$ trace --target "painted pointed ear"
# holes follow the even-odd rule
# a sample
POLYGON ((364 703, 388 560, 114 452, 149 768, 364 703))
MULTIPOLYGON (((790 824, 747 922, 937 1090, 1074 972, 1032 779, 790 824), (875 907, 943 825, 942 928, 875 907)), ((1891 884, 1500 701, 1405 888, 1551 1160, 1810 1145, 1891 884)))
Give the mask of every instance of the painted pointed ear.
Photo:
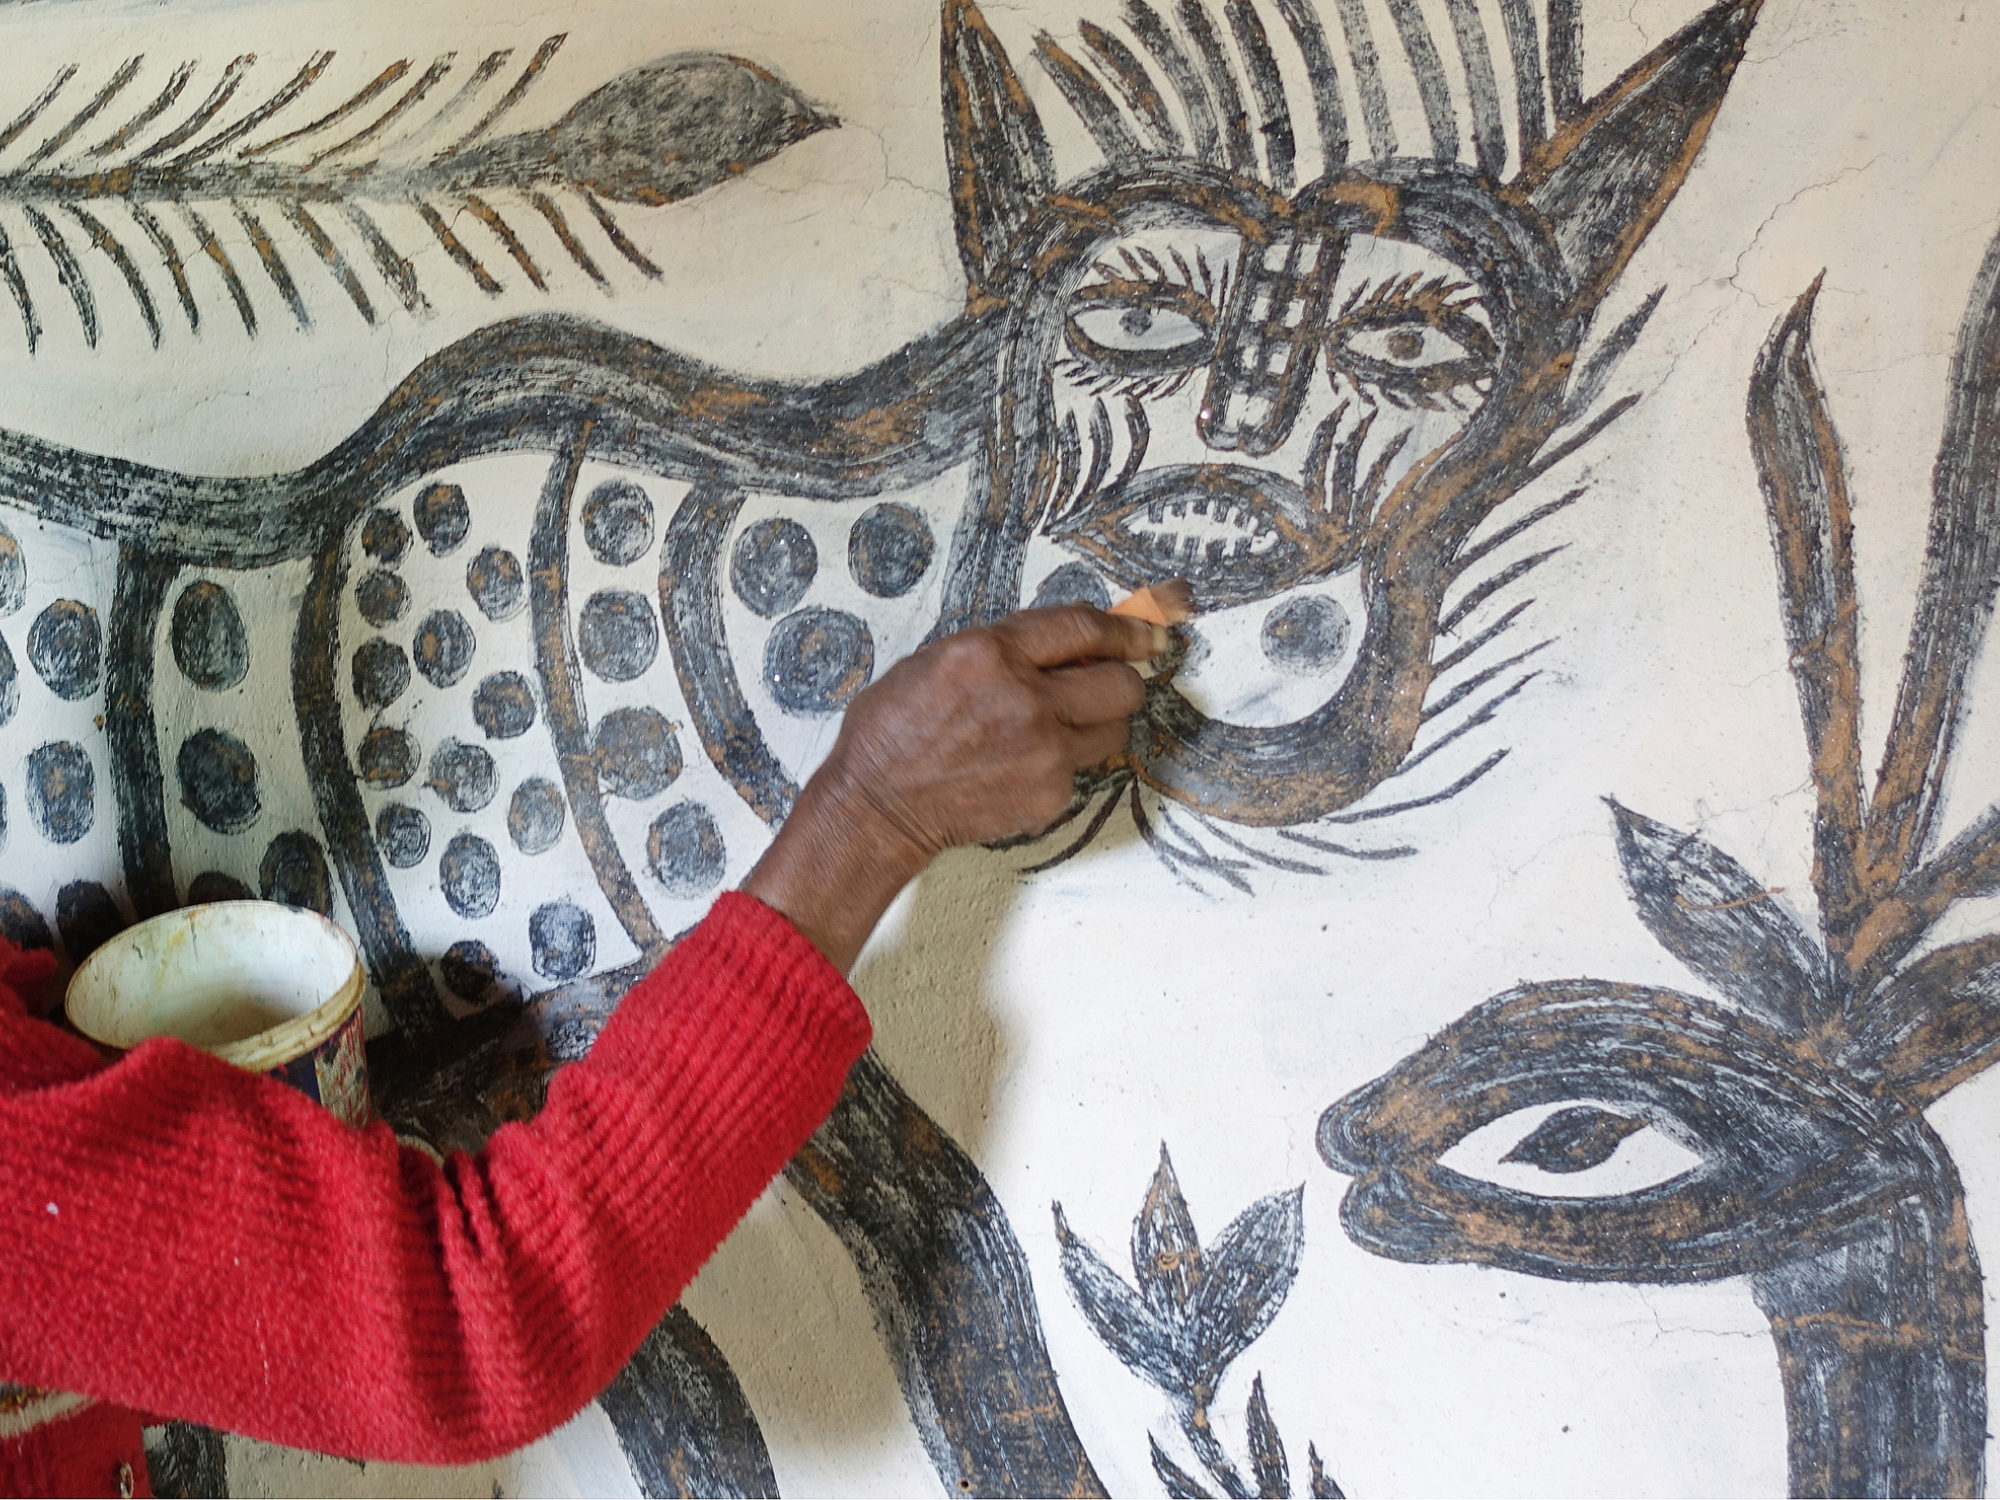
POLYGON ((1723 0, 1639 61, 1531 153, 1505 194, 1539 211, 1550 222, 1561 254, 1577 282, 1576 307, 1588 308, 1600 301, 1678 190, 1698 154, 1742 56, 1763 0, 1723 0))
POLYGON ((948 169, 960 253, 970 285, 969 300, 977 301, 1004 279, 1005 253, 1035 207, 1054 189, 1054 162, 1039 117, 1003 49, 973 0, 942 0, 941 82, 948 169))

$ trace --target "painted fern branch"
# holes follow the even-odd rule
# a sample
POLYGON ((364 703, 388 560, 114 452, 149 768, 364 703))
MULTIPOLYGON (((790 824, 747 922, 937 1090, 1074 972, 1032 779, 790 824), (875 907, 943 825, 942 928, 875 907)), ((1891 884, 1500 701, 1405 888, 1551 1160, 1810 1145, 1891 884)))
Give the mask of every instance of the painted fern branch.
POLYGON ((578 271, 609 290, 593 237, 648 278, 661 273, 620 225, 614 206, 668 204, 718 184, 836 122, 776 75, 742 59, 706 52, 676 54, 629 70, 587 95, 550 126, 500 134, 500 128, 542 77, 565 39, 554 35, 517 68, 510 50, 494 50, 467 67, 451 52, 418 71, 409 58, 393 62, 344 98, 318 93, 336 55, 319 51, 267 94, 249 88, 255 55, 236 57, 201 91, 197 63, 181 62, 152 90, 140 85, 144 56, 124 60, 93 91, 68 64, 0 132, 0 204, 19 213, 13 227, 0 222, 0 275, 33 352, 46 328, 35 285, 51 272, 91 347, 100 339, 99 283, 125 290, 158 348, 164 307, 178 306, 192 333, 200 331, 205 299, 224 292, 247 334, 258 332, 257 304, 245 283, 265 282, 301 329, 313 324, 308 288, 324 277, 373 325, 384 295, 411 312, 430 305, 403 236, 430 235, 461 274, 489 296, 501 293, 506 262, 534 289, 546 291, 558 264, 521 234, 522 222, 537 221, 578 271))

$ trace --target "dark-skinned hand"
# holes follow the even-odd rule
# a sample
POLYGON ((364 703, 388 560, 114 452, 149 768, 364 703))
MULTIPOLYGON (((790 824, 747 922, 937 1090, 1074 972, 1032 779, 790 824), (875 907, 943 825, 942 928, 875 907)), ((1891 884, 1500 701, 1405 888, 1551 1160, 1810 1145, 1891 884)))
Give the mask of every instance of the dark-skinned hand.
POLYGON ((1021 612, 927 645, 895 665, 850 704, 832 752, 802 791, 787 821, 741 889, 787 916, 839 969, 848 970, 893 897, 944 849, 1042 831, 1069 806, 1076 772, 1100 764, 1125 749, 1131 716, 1144 702, 1144 682, 1130 663, 1152 659, 1167 647, 1166 633, 1156 626, 1082 605, 1021 612))

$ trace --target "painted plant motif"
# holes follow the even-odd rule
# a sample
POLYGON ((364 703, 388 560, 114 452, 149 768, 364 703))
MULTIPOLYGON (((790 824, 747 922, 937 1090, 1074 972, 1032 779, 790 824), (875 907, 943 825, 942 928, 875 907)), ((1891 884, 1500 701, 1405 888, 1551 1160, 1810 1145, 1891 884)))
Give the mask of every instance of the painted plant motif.
MULTIPOLYGON (((1392 4, 1398 54, 1377 47, 1359 6, 1337 5, 1340 45, 1306 0, 1127 3, 1119 32, 1085 23, 1082 60, 1046 36, 1034 56, 1103 162, 1059 176, 1059 143, 976 5, 943 0, 941 77, 948 175, 969 296, 963 313, 865 370, 813 383, 748 378, 579 318, 496 322, 424 361, 343 444, 293 473, 193 476, 0 433, 0 623, 0 689, 0 823, 44 857, 0 896, 0 930, 80 957, 133 917, 248 891, 326 911, 355 932, 397 1036, 374 1071, 385 1105, 444 1144, 515 1115, 786 814, 837 713, 879 668, 932 635, 1039 600, 1095 597, 1168 571, 1188 575, 1206 612, 1170 678, 1153 686, 1128 758, 1080 793, 1063 859, 1124 810, 1177 873, 1247 887, 1246 870, 1376 854, 1327 834, 1464 790, 1505 752, 1403 801, 1364 800, 1487 722, 1535 669, 1500 645, 1528 605, 1501 597, 1547 554, 1505 550, 1572 497, 1499 511, 1610 423, 1631 399, 1599 403, 1651 305, 1599 332, 1599 307, 1692 166, 1745 48, 1759 0, 1723 0, 1586 101, 1574 6, 1501 4, 1514 98, 1503 108, 1486 29, 1472 5, 1449 6, 1470 119, 1463 130, 1438 46, 1415 5, 1392 4), (1430 154, 1404 154, 1390 93, 1418 101, 1430 154)), ((391 203, 479 285, 498 278, 464 238, 458 256, 426 215, 479 225, 530 275, 481 204, 541 205, 662 203, 771 156, 831 120, 754 64, 689 54, 622 74, 544 131, 488 134, 539 64, 486 104, 497 52, 466 76, 458 115, 413 136, 424 96, 400 73, 293 127, 310 70, 244 113, 173 114, 108 147, 118 172, 67 177, 95 116, 0 183, 50 223, 92 214, 115 183, 152 184, 173 203, 273 211, 359 310, 360 261, 329 259, 305 224, 361 226, 391 203)), ((983 1175, 871 1055, 789 1179, 853 1254, 926 1450, 950 1490, 1101 1493, 1055 1382, 1022 1249, 983 1175)), ((627 1446, 658 1455, 663 1431, 707 1456, 651 1467, 765 1487, 770 1464, 728 1371, 689 1320, 666 1323, 622 1413, 627 1446)), ((101 244, 138 305, 165 294, 101 244)), ((241 288, 168 231, 196 302, 191 266, 241 288)), ((189 1440, 183 1469, 204 1473, 217 1448, 189 1440)), ((366 259, 394 292, 394 261, 366 259)))
POLYGON ((1954 358, 1923 578, 1898 698, 1872 793, 1863 782, 1856 595, 1842 451, 1808 355, 1814 288, 1777 325, 1753 375, 1748 420, 1778 564, 1782 613, 1816 790, 1813 923, 1801 925, 1751 873, 1706 841, 1612 804, 1627 887, 1648 930, 1709 989, 1704 995, 1590 979, 1526 985, 1477 1007, 1391 1071, 1328 1109, 1320 1124, 1321 1154, 1355 1179, 1342 1205, 1345 1229, 1361 1246, 1398 1260, 1480 1262, 1551 1278, 1666 1283, 1744 1276, 1770 1321, 1785 1387, 1792 1491, 1800 1495, 1981 1494, 1987 1433, 1984 1291, 1957 1170, 1923 1110, 2000 1057, 2000 936, 1924 946, 1955 902, 2000 889, 2000 807, 1989 808, 1941 847, 1938 823, 1968 676, 1990 620, 2000 563, 2000 241, 1982 265, 1954 358), (1525 1137, 1502 1160, 1520 1166, 1480 1175, 1455 1149, 1494 1125, 1525 1137), (1599 1186, 1580 1174, 1618 1169, 1625 1141, 1651 1144, 1642 1172, 1599 1186))
MULTIPOLYGON (((532 287, 546 291, 548 274, 508 217, 510 198, 542 219, 576 268, 601 285, 611 284, 560 205, 565 197, 585 208, 607 246, 649 278, 660 272, 622 229, 610 204, 663 204, 697 194, 834 122, 765 69, 713 52, 675 55, 621 73, 544 129, 496 135, 567 39, 549 36, 509 78, 512 49, 493 50, 467 70, 446 53, 413 77, 411 59, 398 59, 330 108, 313 108, 337 53, 321 50, 262 98, 247 90, 257 57, 239 55, 203 91, 195 62, 181 62, 152 91, 142 55, 125 59, 94 92, 76 86, 81 67, 67 64, 0 133, 0 152, 21 142, 21 160, 0 170, 0 203, 17 205, 72 305, 83 339, 95 347, 103 324, 91 271, 95 251, 115 270, 157 349, 166 286, 197 333, 206 297, 225 291, 246 335, 258 332, 258 314, 235 256, 251 259, 302 330, 313 320, 295 265, 302 247, 370 324, 377 320, 372 283, 412 313, 429 309, 416 266, 377 219, 385 209, 410 216, 482 292, 503 290, 487 263, 503 252, 532 287), (492 245, 468 246, 453 222, 473 220, 492 245)), ((32 352, 45 326, 12 240, 0 229, 0 270, 32 352)))
MULTIPOLYGON (((1056 1232, 1069 1291, 1099 1337, 1126 1365, 1169 1397, 1188 1448, 1224 1496, 1289 1497, 1292 1493, 1288 1456, 1265 1396, 1261 1372, 1254 1379, 1245 1414, 1250 1481, 1224 1448, 1210 1422, 1214 1398, 1228 1368, 1277 1316, 1296 1276, 1303 1243, 1302 1188, 1262 1198, 1230 1223, 1213 1243, 1203 1247, 1163 1142, 1160 1163, 1132 1229, 1131 1256, 1136 1288, 1072 1231, 1059 1204, 1054 1207, 1056 1232)), ((1210 1492, 1149 1434, 1152 1469, 1173 1500, 1208 1500, 1210 1492)), ((1316 1447, 1308 1444, 1308 1494, 1338 1500, 1343 1491, 1327 1474, 1316 1447)))

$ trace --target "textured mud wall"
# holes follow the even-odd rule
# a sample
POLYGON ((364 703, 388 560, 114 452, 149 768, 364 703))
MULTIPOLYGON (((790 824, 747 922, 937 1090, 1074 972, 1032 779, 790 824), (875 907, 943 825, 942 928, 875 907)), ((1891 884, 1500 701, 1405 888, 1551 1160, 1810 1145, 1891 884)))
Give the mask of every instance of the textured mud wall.
POLYGON ((1202 604, 1118 762, 1092 775, 1045 839, 945 859, 900 904, 855 976, 879 1032, 839 1108, 602 1400, 553 1437, 496 1464, 431 1473, 286 1452, 176 1424, 157 1430, 156 1483, 181 1493, 1978 1493, 1985 1486, 1987 1391, 1981 1249, 2000 1227, 1992 1058, 2000 1028, 2000 688, 1987 638, 2000 548, 2000 19, 1978 7, 1829 0, 1133 0, 1094 7, 776 3, 480 8, 51 0, 0 7, 11 56, 0 121, 0 928, 76 959, 129 920, 248 890, 328 911, 365 949, 377 1101, 406 1132, 450 1149, 524 1113, 648 963, 750 866, 863 684, 932 634, 1033 602, 1097 599, 1179 572, 1202 604))

